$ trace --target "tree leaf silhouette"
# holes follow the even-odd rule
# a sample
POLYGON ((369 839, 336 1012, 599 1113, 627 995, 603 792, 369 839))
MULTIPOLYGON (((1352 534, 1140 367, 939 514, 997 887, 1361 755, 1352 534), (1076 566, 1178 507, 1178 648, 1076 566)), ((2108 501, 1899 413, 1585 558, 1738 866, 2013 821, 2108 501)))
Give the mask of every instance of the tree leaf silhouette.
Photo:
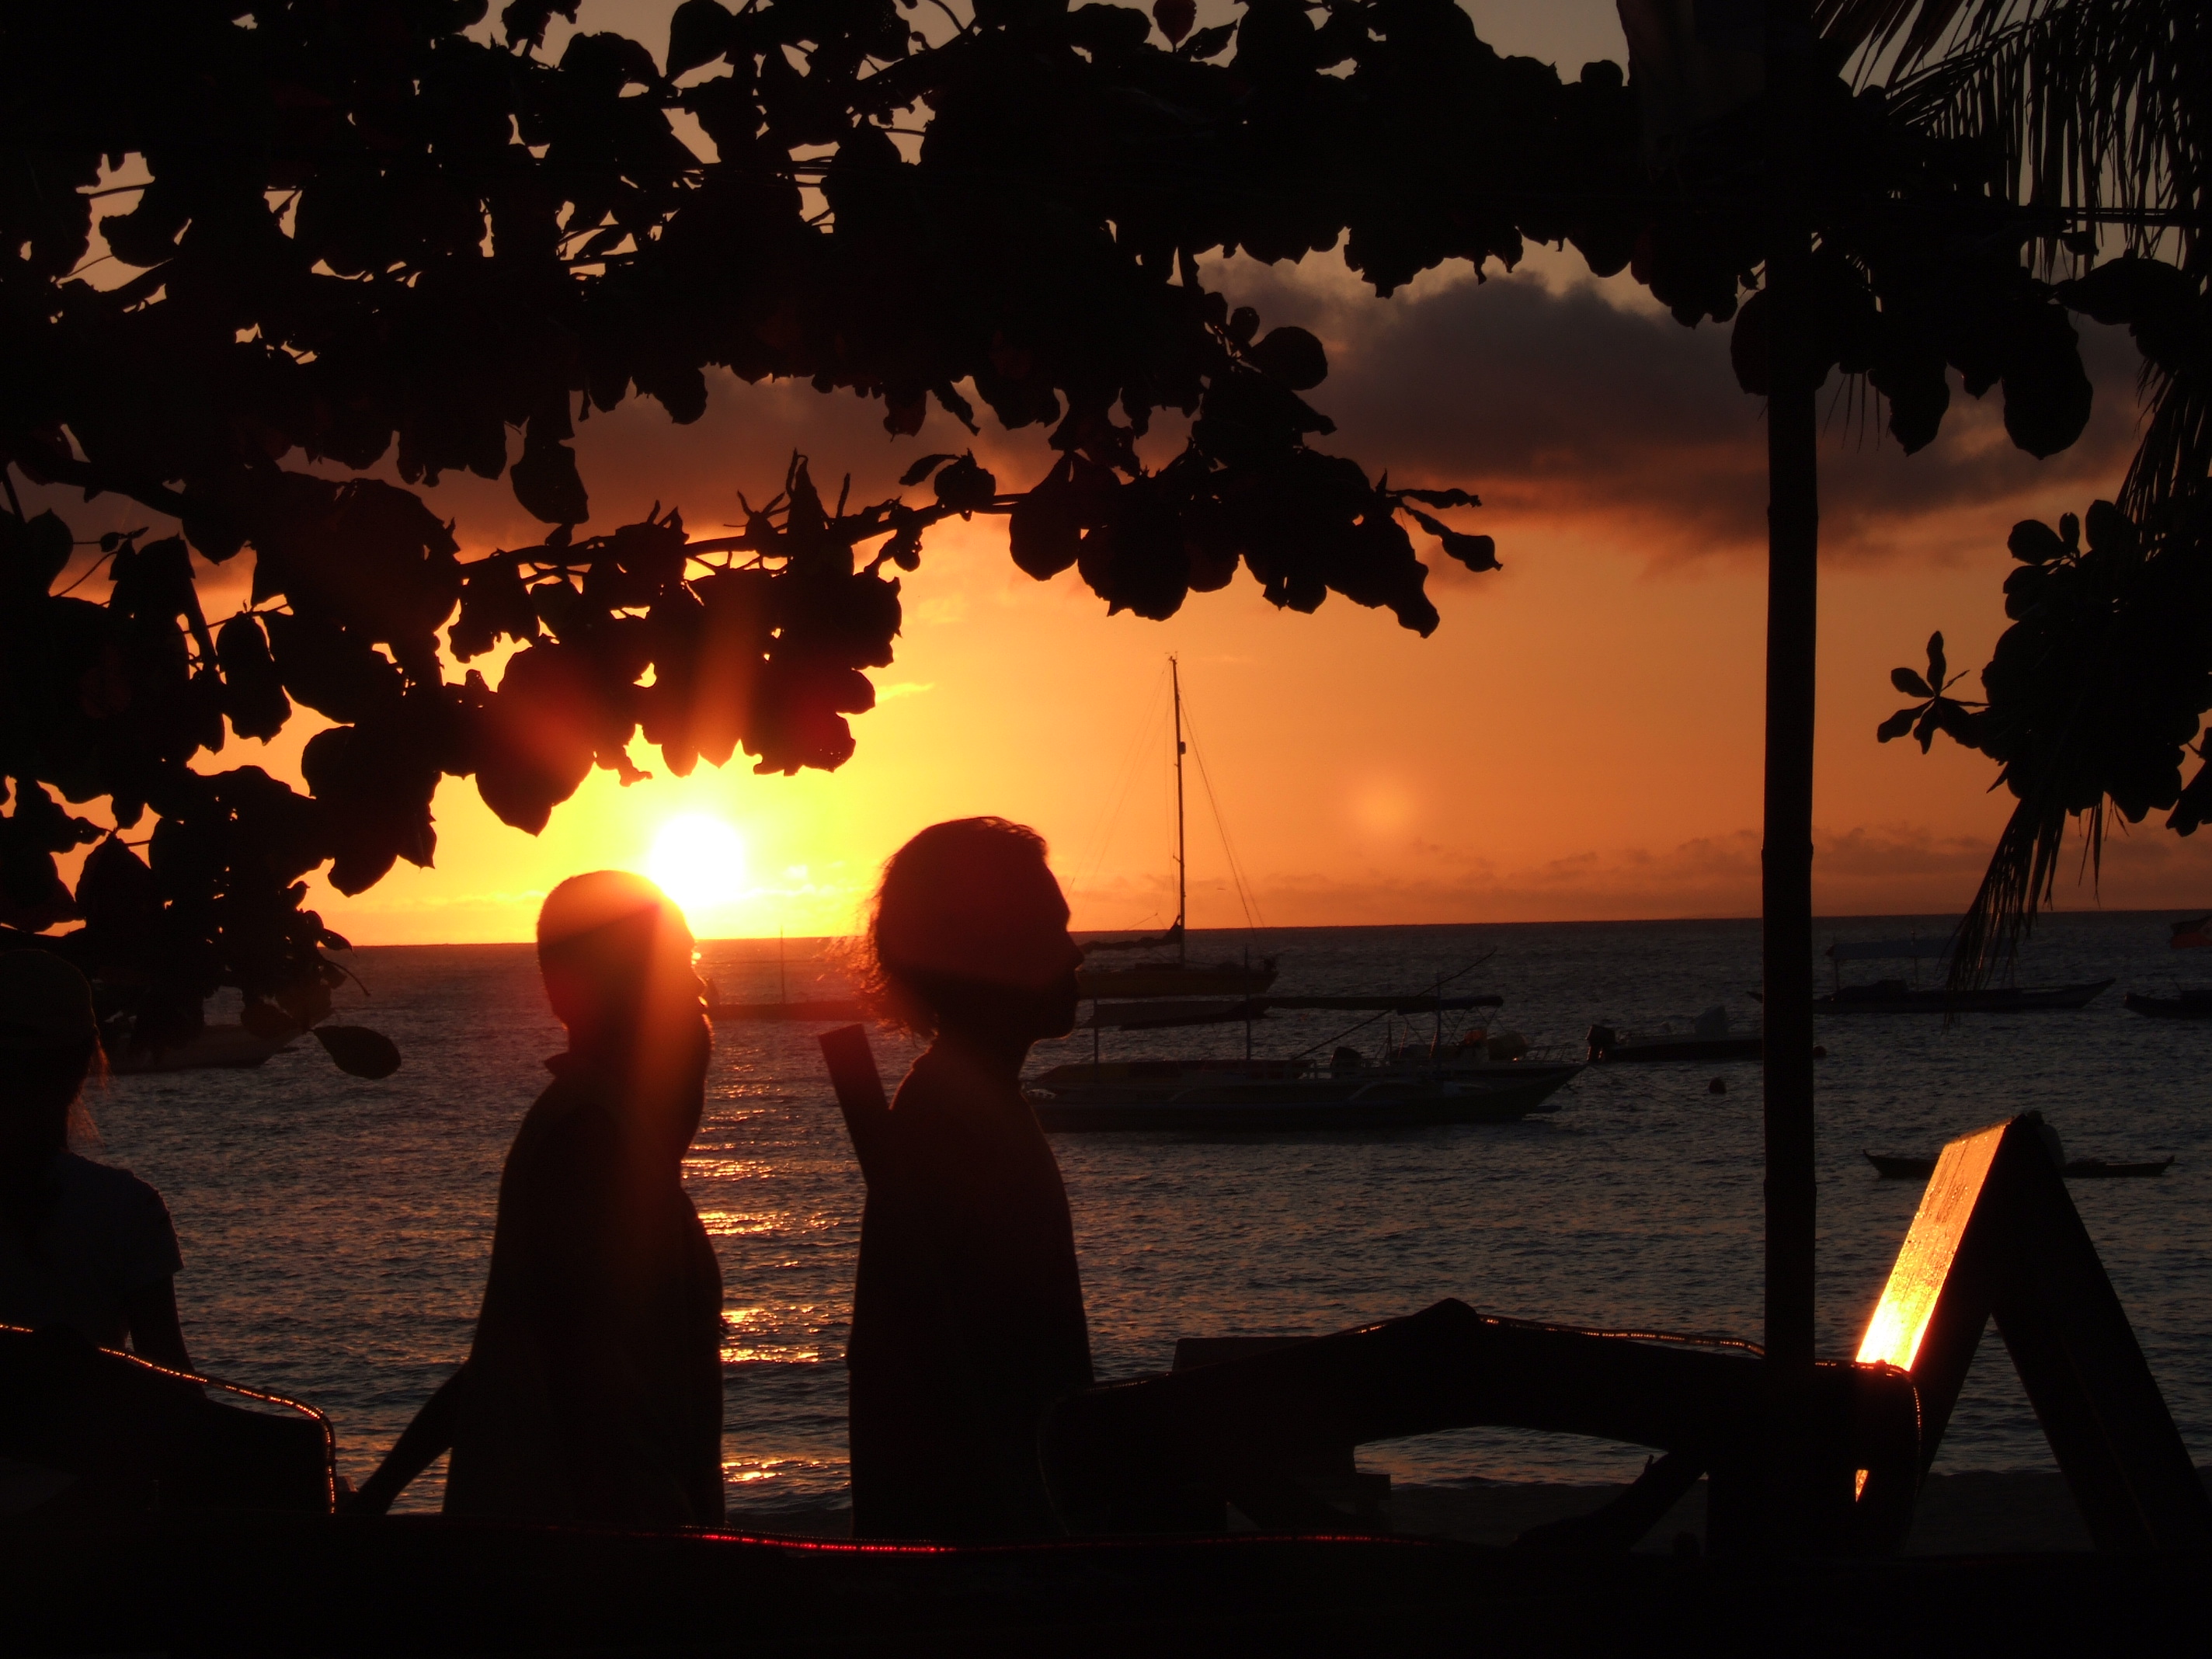
POLYGON ((325 1024, 314 1027, 311 1033, 340 1069, 351 1076, 378 1081, 394 1073, 402 1065, 401 1051, 389 1037, 364 1026, 325 1024))

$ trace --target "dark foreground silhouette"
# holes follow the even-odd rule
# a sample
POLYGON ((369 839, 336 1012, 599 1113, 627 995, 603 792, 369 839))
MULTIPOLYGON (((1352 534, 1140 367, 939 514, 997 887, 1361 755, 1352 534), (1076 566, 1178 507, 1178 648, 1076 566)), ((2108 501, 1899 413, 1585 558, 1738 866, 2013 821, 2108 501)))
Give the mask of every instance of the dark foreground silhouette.
POLYGON ((91 988, 77 969, 50 952, 30 950, 0 953, 0 1323, 31 1328, 61 1327, 100 1346, 131 1351, 164 1367, 189 1371, 191 1364, 180 1328, 173 1283, 182 1260, 169 1216, 159 1193, 129 1173, 78 1155, 70 1146, 73 1126, 90 1139, 81 1091, 101 1051, 91 988))
MULTIPOLYGON (((1030 1044, 1073 1029, 1080 953, 1067 933, 1068 910, 1036 833, 1000 819, 942 823, 917 835, 886 866, 871 931, 878 994, 894 1016, 933 1037, 886 1113, 860 1100, 875 1084, 863 1047, 825 1038, 869 1185, 848 1357, 854 1526, 860 1536, 965 1539, 1218 1528, 1230 1502, 1264 1526, 1313 1529, 1346 1522, 1297 1478, 1301 1465, 1367 1441, 1480 1424, 1507 1423, 1617 1437, 1667 1452, 1617 1510, 1560 1537, 1563 1547, 1633 1540, 1707 1470, 1735 1466, 1734 1492, 1758 1488, 1757 1425, 1778 1409, 1822 1420, 1844 1489, 1854 1468, 1911 1464, 1917 1450, 1910 1384, 1901 1373, 1824 1366, 1778 1389, 1747 1355, 1644 1344, 1489 1318, 1449 1300, 1419 1315, 1169 1376, 1094 1387, 1070 1214, 1057 1164, 1018 1085, 1030 1044)), ((1868 1541, 1902 1528, 1903 1514, 1857 1513, 1844 1524, 1868 1541)))
POLYGON ((1080 952, 1067 934, 1068 910, 1034 832, 995 818, 940 823, 917 835, 887 864, 870 930, 879 994, 895 1016, 933 1039, 900 1089, 887 1123, 896 1184, 872 1180, 864 1218, 848 1352, 850 1456, 856 1531, 882 1537, 1036 1537, 1058 1530, 1036 1455, 1036 1424, 1051 1401, 1093 1381, 1087 1328, 1069 1210, 1056 1161, 1019 1086, 1030 1043, 1073 1028, 1080 952))
POLYGON ((682 1158, 698 1127, 710 1036, 690 960, 693 939, 678 911, 648 881, 621 872, 599 872, 565 881, 546 901, 538 925, 539 957, 550 1003, 570 1034, 568 1051, 548 1062, 556 1079, 526 1115, 503 1170, 491 1263, 475 1340, 465 1366, 434 1395, 356 1500, 362 1512, 381 1512, 404 1485, 451 1445, 445 1512, 468 1517, 645 1528, 719 1525, 722 1518, 720 1267, 681 1181, 682 1158))

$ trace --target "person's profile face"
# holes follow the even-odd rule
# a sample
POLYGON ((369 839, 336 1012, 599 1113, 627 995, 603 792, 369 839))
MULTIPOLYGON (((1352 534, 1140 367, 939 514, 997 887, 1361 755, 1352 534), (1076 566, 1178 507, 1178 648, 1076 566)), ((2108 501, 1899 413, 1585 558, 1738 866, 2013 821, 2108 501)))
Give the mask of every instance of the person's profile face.
POLYGON ((1066 1036, 1073 1027, 1079 1000, 1076 975, 1083 956, 1069 933, 1070 907, 1049 868, 1040 860, 1023 872, 1008 894, 1010 978, 1036 1008, 1038 1037, 1066 1036))
POLYGON ((704 1004, 705 988, 694 967, 696 944, 687 926, 672 912, 662 921, 648 963, 640 1003, 645 1021, 656 1039, 684 1046, 695 1040, 711 1037, 704 1004))

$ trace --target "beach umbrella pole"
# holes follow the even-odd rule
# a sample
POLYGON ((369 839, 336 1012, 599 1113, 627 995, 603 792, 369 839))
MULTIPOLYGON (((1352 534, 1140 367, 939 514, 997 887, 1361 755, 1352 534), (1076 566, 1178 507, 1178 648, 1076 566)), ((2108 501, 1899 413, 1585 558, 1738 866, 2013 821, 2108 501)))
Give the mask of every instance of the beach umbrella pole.
MULTIPOLYGON (((1808 9, 1802 0, 1767 0, 1767 90, 1772 219, 1765 275, 1770 313, 1767 424, 1770 495, 1762 864, 1765 1208, 1764 1340, 1777 1389, 1787 1389, 1793 1373, 1809 1373, 1815 1357, 1814 1255, 1816 1213, 1811 885, 1817 623, 1818 479, 1816 410, 1807 290, 1813 240, 1805 184, 1808 139, 1803 118, 1816 74, 1808 9)), ((1812 1547, 1847 1513, 1848 1488, 1830 1492, 1828 1449, 1790 1426, 1787 1413, 1773 1418, 1762 1457, 1765 1547, 1790 1551, 1812 1547)))
POLYGON ((1804 0, 1769 0, 1768 102, 1776 217, 1765 271, 1771 319, 1767 429, 1770 492, 1762 868, 1764 1128, 1765 1163, 1765 1344, 1771 1358, 1807 1364, 1814 1358, 1814 1249, 1815 1220, 1811 876, 1817 620, 1818 481, 1815 389, 1804 350, 1806 284, 1812 242, 1802 186, 1806 137, 1802 118, 1813 68, 1809 19, 1804 0))

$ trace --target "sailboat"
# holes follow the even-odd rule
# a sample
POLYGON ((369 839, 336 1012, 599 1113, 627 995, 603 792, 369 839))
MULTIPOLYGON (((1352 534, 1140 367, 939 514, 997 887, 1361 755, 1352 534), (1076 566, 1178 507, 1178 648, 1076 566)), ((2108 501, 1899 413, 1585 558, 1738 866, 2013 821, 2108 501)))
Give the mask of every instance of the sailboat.
POLYGON ((1078 971, 1079 994, 1087 999, 1151 999, 1203 996, 1250 997, 1267 989, 1278 977, 1274 960, 1190 963, 1187 948, 1187 861, 1184 780, 1185 742, 1177 659, 1170 657, 1172 697, 1176 851, 1176 855, 1177 909, 1173 925, 1161 934, 1146 939, 1095 942, 1084 947, 1086 954, 1127 950, 1172 950, 1173 953, 1114 966, 1086 964, 1078 971))
POLYGON ((854 1020, 866 1018, 868 1011, 861 1002, 853 998, 790 1000, 788 993, 783 930, 778 929, 778 999, 773 1002, 726 1002, 711 976, 704 981, 707 1012, 714 1022, 784 1022, 802 1023, 854 1020))

